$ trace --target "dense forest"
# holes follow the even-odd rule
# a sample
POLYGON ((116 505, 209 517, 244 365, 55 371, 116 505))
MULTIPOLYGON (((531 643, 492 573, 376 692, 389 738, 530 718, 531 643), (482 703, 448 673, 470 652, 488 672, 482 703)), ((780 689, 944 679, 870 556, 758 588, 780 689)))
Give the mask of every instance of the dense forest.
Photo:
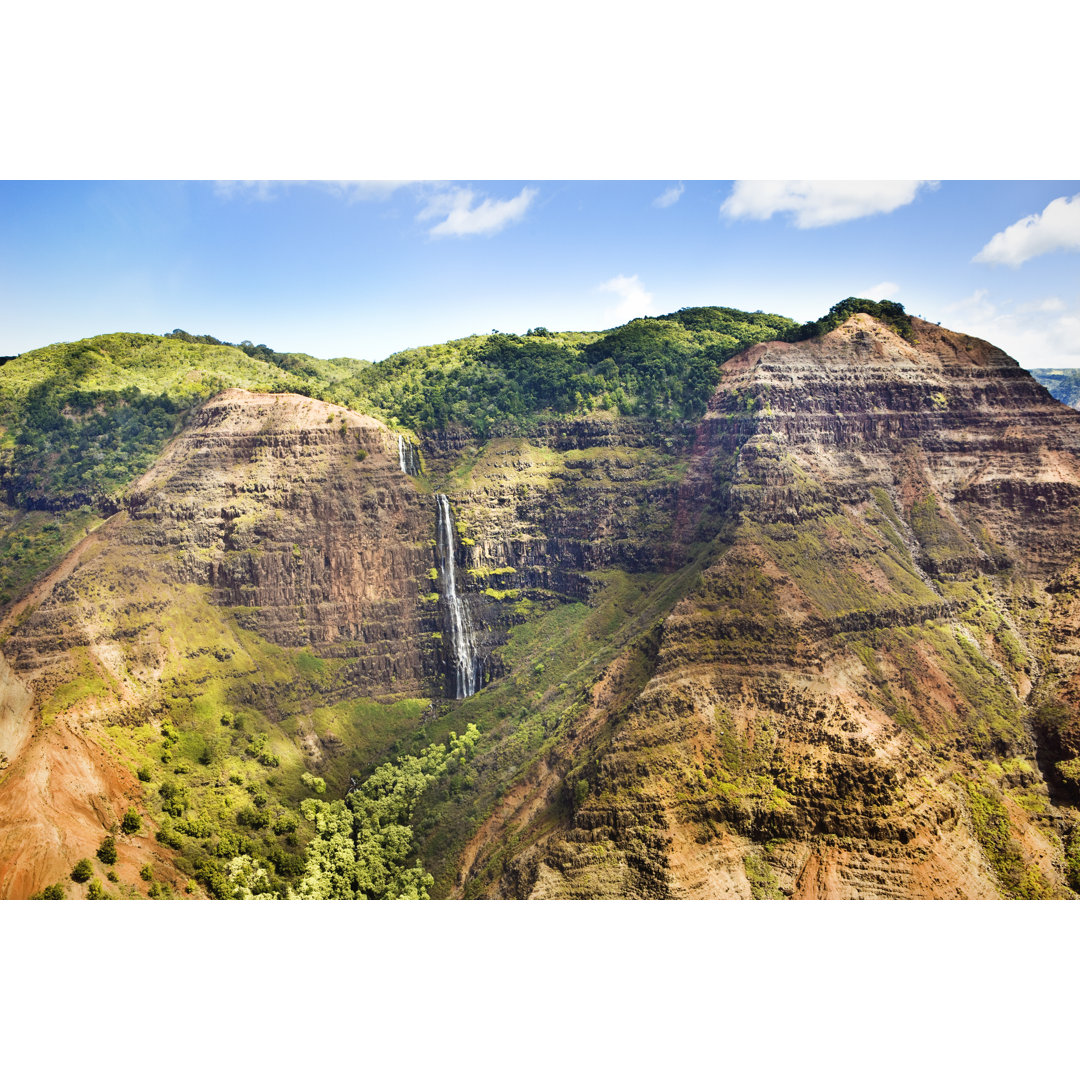
POLYGON ((482 436, 497 430, 523 432, 543 414, 582 414, 592 411, 667 419, 694 419, 702 414, 726 359, 758 341, 796 340, 827 333, 856 310, 873 314, 910 339, 912 325, 901 304, 847 298, 818 320, 800 325, 784 316, 719 307, 693 307, 662 316, 640 318, 605 332, 553 332, 540 326, 521 334, 495 332, 399 352, 376 364, 344 358, 323 360, 246 341, 236 344, 178 329, 162 336, 119 333, 38 349, 6 361, 0 381, 0 480, 9 506, 27 509, 69 510, 84 506, 109 506, 109 496, 143 472, 192 409, 225 387, 305 394, 373 415, 396 427, 419 430, 461 425, 482 436))

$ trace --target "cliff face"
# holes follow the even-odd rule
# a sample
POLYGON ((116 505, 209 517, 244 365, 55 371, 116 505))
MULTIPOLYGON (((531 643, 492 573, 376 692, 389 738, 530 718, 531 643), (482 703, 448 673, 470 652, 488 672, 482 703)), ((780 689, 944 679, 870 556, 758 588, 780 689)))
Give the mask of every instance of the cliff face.
POLYGON ((324 776, 329 799, 393 754, 477 722, 485 734, 473 759, 430 786, 416 821, 419 852, 443 895, 530 897, 938 897, 1063 896, 1080 883, 1080 651, 1080 415, 1057 403, 999 349, 916 320, 914 346, 863 314, 817 340, 757 345, 730 360, 700 424, 592 415, 483 439, 456 428, 421 438, 422 475, 402 472, 396 436, 376 420, 297 395, 226 391, 207 404, 112 511, 6 618, 0 636, 0 895, 24 896, 62 877, 132 805, 148 827, 118 844, 120 888, 134 887, 143 862, 179 890, 201 860, 254 856, 293 876, 311 830, 292 813, 324 776), (460 598, 471 621, 485 686, 467 701, 449 701, 446 576, 437 572, 435 490, 450 499, 460 598))
MULTIPOLYGON (((577 797, 565 823, 512 850, 507 869, 487 891, 518 896, 978 896, 1062 894, 1071 809, 1053 805, 1036 761, 1040 746, 1027 707, 1065 683, 1073 694, 1075 658, 1067 654, 1080 498, 1080 424, 997 348, 917 321, 915 348, 866 316, 856 316, 821 340, 758 345, 730 361, 694 442, 691 463, 676 498, 675 549, 717 534, 723 543, 694 588, 663 620, 650 677, 643 687, 609 707, 595 694, 585 724, 598 732, 561 764, 577 797)), ((528 835, 530 817, 510 805, 505 818, 528 835)), ((464 869, 462 888, 486 861, 482 849, 464 869)))
MULTIPOLYGON (((435 605, 420 599, 433 561, 434 506, 399 469, 396 437, 374 420, 296 395, 253 394, 235 389, 213 399, 126 495, 122 506, 42 583, 30 603, 8 617, 4 644, 2 748, 8 757, 0 792, 0 894, 18 897, 64 876, 78 857, 89 854, 130 803, 155 816, 128 764, 117 760, 117 742, 197 718, 197 713, 248 705, 290 726, 310 768, 340 749, 340 735, 319 733, 303 718, 312 705, 366 696, 437 694, 442 682, 433 634, 439 625, 435 605), (299 674, 288 658, 307 655, 320 676, 307 687, 311 701, 295 700, 299 674)), ((132 878, 147 853, 123 842, 121 866, 132 878)), ((167 865, 169 852, 144 840, 167 865)))

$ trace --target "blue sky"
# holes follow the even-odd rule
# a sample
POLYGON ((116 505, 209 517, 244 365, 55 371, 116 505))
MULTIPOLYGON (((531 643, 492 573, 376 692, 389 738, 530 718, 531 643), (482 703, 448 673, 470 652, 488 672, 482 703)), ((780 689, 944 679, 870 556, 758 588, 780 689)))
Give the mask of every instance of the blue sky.
POLYGON ((602 329, 636 316, 713 303, 812 319, 849 294, 900 300, 914 314, 994 341, 1028 367, 1080 364, 1080 182, 882 182, 524 181, 424 183, 0 182, 0 354, 117 330, 163 333, 175 327, 325 356, 352 356, 378 360, 399 349, 496 329, 602 329))

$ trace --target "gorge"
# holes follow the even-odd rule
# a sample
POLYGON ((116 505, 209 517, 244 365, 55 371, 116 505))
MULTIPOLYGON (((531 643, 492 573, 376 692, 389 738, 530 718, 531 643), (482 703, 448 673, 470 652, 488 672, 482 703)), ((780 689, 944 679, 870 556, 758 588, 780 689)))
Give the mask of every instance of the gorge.
POLYGON ((487 335, 399 355, 354 373, 302 356, 274 363, 219 344, 118 334, 24 354, 0 367, 4 576, 0 629, 0 896, 83 895, 70 870, 114 835, 117 862, 92 864, 114 895, 225 898, 265 895, 551 898, 1072 898, 1080 887, 1080 417, 995 346, 908 316, 897 306, 847 300, 816 325, 718 307, 690 309, 594 334, 487 335), (141 827, 121 828, 130 808, 141 827))

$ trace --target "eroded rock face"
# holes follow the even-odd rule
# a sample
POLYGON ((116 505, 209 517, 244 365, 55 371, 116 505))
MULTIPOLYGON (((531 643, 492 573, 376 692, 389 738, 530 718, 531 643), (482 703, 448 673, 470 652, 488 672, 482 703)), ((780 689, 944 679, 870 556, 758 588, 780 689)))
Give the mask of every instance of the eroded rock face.
POLYGON ((477 568, 507 566, 574 595, 588 588, 580 573, 618 567, 634 572, 663 569, 668 559, 671 521, 693 429, 690 425, 630 418, 593 418, 569 421, 562 425, 542 424, 528 437, 495 437, 482 441, 455 430, 425 439, 425 456, 437 475, 467 462, 465 481, 448 478, 447 489, 465 533, 476 540, 465 554, 468 562, 477 568))
MULTIPOLYGON (((234 389, 209 401, 151 470, 127 493, 123 506, 76 549, 8 626, 0 674, 0 749, 7 754, 0 796, 0 895, 24 896, 66 874, 74 861, 100 842, 100 832, 142 798, 139 784, 111 751, 107 725, 155 724, 158 705, 167 693, 197 694, 217 682, 226 701, 257 695, 271 710, 285 675, 262 669, 273 652, 252 653, 253 644, 307 649, 315 657, 341 661, 341 670, 325 697, 438 694, 441 686, 436 607, 420 598, 433 562, 434 511, 431 502, 399 468, 396 437, 371 418, 295 395, 252 394, 234 389)), ((123 841, 133 879, 141 859, 169 857, 166 850, 146 840, 137 855, 128 851, 136 841, 123 841)))
MULTIPOLYGON (((0 751, 8 754, 0 795, 0 893, 23 896, 54 879, 141 791, 108 751, 107 725, 154 723, 161 696, 220 683, 222 700, 255 700, 269 717, 291 671, 273 649, 337 665, 319 700, 445 695, 444 623, 434 591, 435 488, 450 497, 461 574, 485 671, 499 678, 509 628, 564 603, 591 602, 609 578, 693 581, 663 602, 581 698, 533 768, 503 792, 462 853, 457 893, 523 897, 978 897, 1064 894, 1063 840, 1075 825, 1080 776, 1080 415, 1057 403, 999 349, 915 320, 916 346, 860 314, 818 341, 760 344, 728 362, 707 414, 697 426, 598 417, 541 425, 530 435, 479 440, 455 430, 423 439, 424 477, 402 473, 396 437, 375 420, 302 397, 228 391, 207 404, 99 529, 80 544, 6 627, 0 670, 0 751), (1002 791, 1011 849, 988 847, 982 784, 1002 791)), ((300 723, 295 742, 310 763, 343 751, 300 723)), ((120 864, 171 856, 133 841, 120 864)), ((531 683, 536 702, 554 688, 531 683)))
MULTIPOLYGON (((1080 423, 998 348, 916 320, 915 348, 866 315, 858 315, 819 341, 760 344, 731 360, 692 445, 691 462, 675 499, 672 558, 715 536, 722 541, 696 588, 664 620, 652 678, 614 718, 611 739, 564 762, 568 774, 586 779, 588 794, 563 826, 520 851, 491 892, 509 896, 681 896, 980 897, 1000 895, 1004 870, 988 860, 965 784, 996 759, 1034 760, 1038 752, 1027 707, 1040 692, 1074 694, 1076 658, 1067 642, 1076 623, 1075 566, 1080 546, 1080 423)), ((1013 840, 1029 870, 1016 895, 1060 895, 1068 811, 1052 805, 1043 779, 1029 770, 1020 805, 1010 803, 1013 840)))
MULTIPOLYGON (((211 603, 232 609, 241 625, 282 646, 311 648, 316 654, 347 659, 356 671, 356 688, 376 692, 395 680, 414 690, 436 674, 431 646, 420 646, 419 587, 432 563, 433 510, 398 467, 396 439, 376 420, 295 395, 254 394, 233 389, 206 404, 158 462, 127 494, 122 511, 99 531, 99 558, 89 557, 53 594, 52 603, 93 594, 84 582, 99 574, 119 573, 111 600, 117 606, 131 602, 123 587, 123 574, 150 568, 174 586, 206 586, 211 603)), ((33 656, 93 642, 93 628, 75 640, 55 636, 46 610, 24 623, 6 651, 17 663, 28 664, 33 656)))

